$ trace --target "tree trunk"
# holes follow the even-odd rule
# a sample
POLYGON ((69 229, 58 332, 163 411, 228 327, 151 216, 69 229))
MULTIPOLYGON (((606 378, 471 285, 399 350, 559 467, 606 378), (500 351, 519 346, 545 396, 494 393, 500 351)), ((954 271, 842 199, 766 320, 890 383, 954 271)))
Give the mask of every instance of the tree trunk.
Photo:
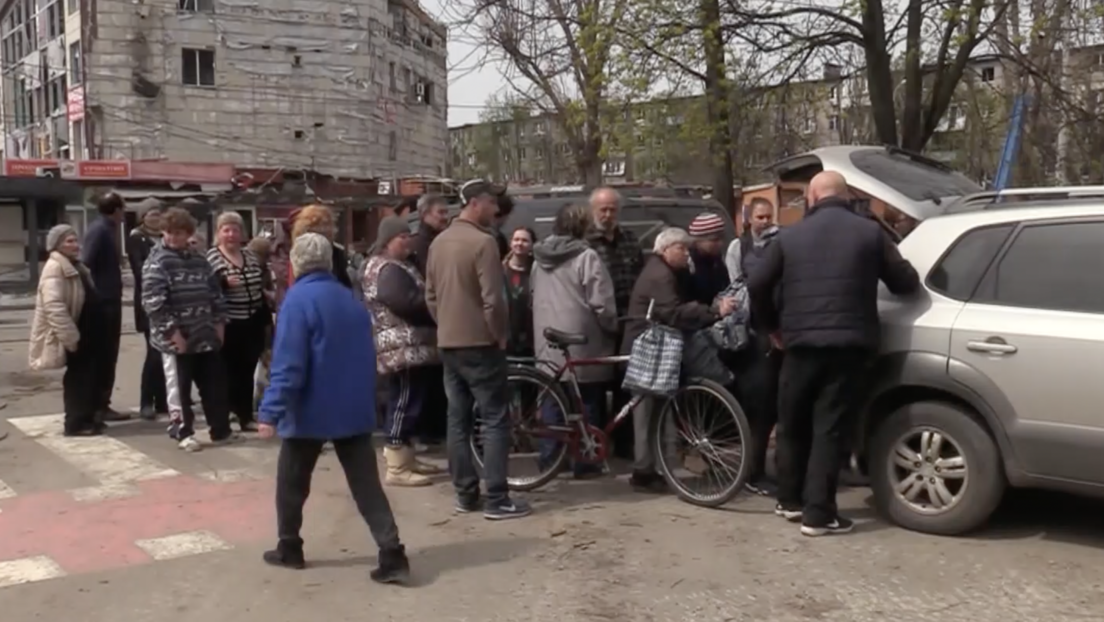
POLYGON ((864 49, 867 66, 867 89, 869 96, 876 137, 882 144, 898 145, 898 134, 894 96, 894 83, 890 55, 887 49, 885 30, 885 18, 882 0, 866 0, 863 6, 862 16, 864 49))
POLYGON ((703 43, 706 65, 705 86, 707 125, 710 129, 710 149, 714 198, 721 204, 726 212, 735 217, 733 187, 732 129, 729 122, 731 104, 726 74, 727 67, 721 23, 721 14, 718 0, 702 0, 700 8, 702 23, 703 43))

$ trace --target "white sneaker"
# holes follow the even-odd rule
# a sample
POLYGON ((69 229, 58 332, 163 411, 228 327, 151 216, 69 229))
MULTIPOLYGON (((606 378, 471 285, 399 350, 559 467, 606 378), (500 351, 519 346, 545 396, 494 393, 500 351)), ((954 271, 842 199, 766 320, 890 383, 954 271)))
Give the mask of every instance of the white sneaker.
POLYGON ((198 452, 202 450, 202 446, 198 440, 193 436, 189 436, 178 443, 178 448, 188 452, 198 452))

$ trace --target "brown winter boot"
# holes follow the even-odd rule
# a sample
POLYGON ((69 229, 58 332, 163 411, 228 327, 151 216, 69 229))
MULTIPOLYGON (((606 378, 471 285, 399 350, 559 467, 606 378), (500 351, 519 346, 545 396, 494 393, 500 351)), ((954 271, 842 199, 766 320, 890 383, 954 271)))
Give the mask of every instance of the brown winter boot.
POLYGON ((415 463, 413 449, 407 446, 397 447, 387 446, 383 449, 386 463, 386 470, 385 483, 390 486, 407 487, 415 487, 426 486, 432 483, 429 479, 415 472, 413 467, 415 463))

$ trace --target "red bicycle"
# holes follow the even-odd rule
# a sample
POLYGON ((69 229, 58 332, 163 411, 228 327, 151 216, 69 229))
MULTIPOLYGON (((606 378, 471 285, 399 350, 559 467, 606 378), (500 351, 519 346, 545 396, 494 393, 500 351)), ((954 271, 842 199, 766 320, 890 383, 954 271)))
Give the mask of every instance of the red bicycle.
MULTIPOLYGON (((549 346, 563 352, 565 362, 559 367, 537 359, 511 359, 508 370, 511 434, 511 476, 507 478, 511 490, 526 491, 537 489, 555 479, 571 459, 581 464, 604 465, 609 451, 609 435, 647 397, 636 394, 603 429, 587 422, 575 368, 627 364, 628 355, 573 359, 569 348, 587 343, 587 336, 546 328, 543 334, 549 346), (536 473, 517 475, 514 459, 535 457, 536 473), (551 422, 547 412, 557 414, 551 422)), ((657 398, 650 422, 649 435, 659 472, 682 500, 699 506, 716 507, 729 502, 745 485, 750 474, 751 431, 745 414, 734 396, 720 384, 704 378, 687 378, 673 396, 657 398)), ((478 468, 482 469, 481 433, 472 434, 472 449, 478 468)))

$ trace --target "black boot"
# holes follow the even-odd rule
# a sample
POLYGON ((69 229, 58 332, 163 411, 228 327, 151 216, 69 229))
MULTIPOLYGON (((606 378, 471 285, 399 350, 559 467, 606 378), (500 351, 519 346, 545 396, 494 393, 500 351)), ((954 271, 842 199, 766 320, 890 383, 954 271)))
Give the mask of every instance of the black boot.
POLYGON ((263 560, 270 565, 294 569, 304 569, 306 565, 302 545, 295 546, 280 540, 275 549, 263 552, 263 560))
POLYGON ((668 492, 668 487, 666 482, 662 477, 655 473, 633 471, 629 481, 630 485, 635 491, 639 492, 655 494, 662 494, 668 492))
POLYGON ((378 558, 378 567, 370 572, 370 578, 377 583, 388 584, 405 584, 409 579, 410 570, 409 563, 404 547, 401 545, 393 549, 381 549, 378 558))

